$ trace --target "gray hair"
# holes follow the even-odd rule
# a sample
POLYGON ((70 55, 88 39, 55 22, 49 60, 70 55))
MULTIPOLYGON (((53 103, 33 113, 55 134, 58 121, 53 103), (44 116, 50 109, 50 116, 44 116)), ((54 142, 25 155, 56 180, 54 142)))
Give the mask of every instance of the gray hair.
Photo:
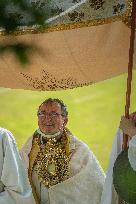
POLYGON ((42 103, 39 107, 40 110, 40 108, 43 104, 56 103, 60 104, 62 113, 63 116, 68 117, 68 112, 66 104, 61 100, 57 98, 49 98, 44 101, 42 103))

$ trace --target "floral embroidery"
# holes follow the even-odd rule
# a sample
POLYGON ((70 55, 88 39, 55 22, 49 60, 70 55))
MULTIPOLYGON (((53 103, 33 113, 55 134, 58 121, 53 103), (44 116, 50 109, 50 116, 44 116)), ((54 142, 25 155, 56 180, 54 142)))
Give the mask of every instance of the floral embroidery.
MULTIPOLYGON (((123 21, 126 25, 130 26, 131 12, 132 4, 132 0, 113 0, 115 1, 109 0, 89 0, 85 1, 79 0, 30 0, 30 5, 31 3, 32 7, 39 8, 43 9, 46 14, 46 16, 45 23, 47 19, 51 19, 53 20, 49 21, 49 25, 46 25, 46 24, 42 26, 36 25, 29 26, 27 22, 28 16, 24 13, 19 16, 17 11, 17 14, 12 18, 18 18, 19 22, 19 24, 24 26, 25 27, 20 26, 18 30, 14 33, 12 34, 19 35, 29 33, 40 33, 57 31, 68 30, 78 28, 91 26, 102 25, 106 23, 115 22, 113 21, 123 20, 123 21), (57 18, 53 18, 51 17, 57 16, 57 18), (59 14, 63 13, 63 15, 59 14), (68 11, 65 13, 63 12, 68 11)), ((7 34, 4 30, 0 30, 0 35, 7 35, 7 34)), ((32 23, 33 22, 33 18, 31 19, 30 17, 29 21, 32 23)), ((10 13, 12 12, 10 9, 10 13)))
POLYGON ((81 21, 84 16, 84 13, 83 12, 77 13, 79 12, 75 11, 72 13, 68 13, 68 15, 71 21, 76 21, 77 22, 81 21))
POLYGON ((101 8, 103 9, 103 6, 105 2, 104 0, 89 0, 90 6, 92 8, 95 10, 97 10, 101 8))
POLYGON ((119 3, 115 6, 113 6, 113 11, 114 9, 113 14, 118 14, 119 13, 124 9, 125 5, 123 4, 119 4, 119 3))
POLYGON ((77 3, 81 2, 81 0, 73 0, 72 3, 77 3))

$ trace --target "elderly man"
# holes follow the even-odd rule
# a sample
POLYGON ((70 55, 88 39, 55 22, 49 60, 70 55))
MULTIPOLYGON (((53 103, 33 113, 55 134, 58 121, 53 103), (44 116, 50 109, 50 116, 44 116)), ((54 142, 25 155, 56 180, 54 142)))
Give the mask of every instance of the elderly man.
POLYGON ((28 169, 29 177, 33 190, 36 202, 40 204, 99 204, 100 202, 103 187, 105 176, 102 169, 94 155, 84 143, 80 141, 75 137, 72 134, 66 127, 68 120, 68 114, 66 105, 61 100, 57 99, 53 99, 49 98, 43 102, 40 106, 37 114, 38 118, 38 123, 39 129, 36 130, 33 135, 24 146, 21 153, 23 159, 28 169))
POLYGON ((0 129, 0 204, 30 204, 30 203, 34 204, 35 202, 33 198, 31 189, 30 185, 28 181, 27 174, 23 165, 23 163, 19 155, 13 135, 8 130, 1 128, 0 129))

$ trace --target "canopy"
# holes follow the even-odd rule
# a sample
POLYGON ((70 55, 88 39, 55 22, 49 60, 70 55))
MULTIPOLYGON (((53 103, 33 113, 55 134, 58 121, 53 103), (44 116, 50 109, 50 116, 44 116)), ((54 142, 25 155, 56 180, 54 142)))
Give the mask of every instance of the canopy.
MULTIPOLYGON (((49 19, 45 22, 48 23, 48 27, 40 27, 36 26, 30 27, 25 27, 25 21, 26 17, 24 13, 21 19, 24 24, 15 34, 14 36, 7 36, 1 28, 0 42, 5 43, 14 39, 18 41, 31 43, 41 48, 40 52, 37 52, 33 49, 30 54, 31 58, 31 64, 29 64, 23 68, 11 53, 6 54, 0 57, 0 86, 2 87, 17 88, 35 90, 56 90, 79 87, 80 86, 92 84, 121 74, 127 71, 130 34, 129 24, 131 13, 131 1, 127 0, 96 0, 98 1, 90 0, 40 0, 30 1, 34 6, 43 7, 48 11, 49 19)), ((136 56, 134 58, 135 61, 136 56)))

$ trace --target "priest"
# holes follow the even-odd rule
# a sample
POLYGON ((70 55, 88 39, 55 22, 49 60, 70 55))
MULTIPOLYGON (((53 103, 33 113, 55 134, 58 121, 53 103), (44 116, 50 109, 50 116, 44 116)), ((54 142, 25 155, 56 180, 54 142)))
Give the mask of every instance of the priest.
POLYGON ((59 99, 53 99, 49 98, 42 103, 39 107, 37 114, 38 118, 38 128, 23 147, 21 153, 22 158, 26 166, 33 191, 34 198, 37 204, 95 204, 100 204, 101 196, 103 188, 105 177, 104 173, 94 154, 90 150, 86 144, 76 138, 66 127, 68 120, 68 113, 66 105, 59 99))

